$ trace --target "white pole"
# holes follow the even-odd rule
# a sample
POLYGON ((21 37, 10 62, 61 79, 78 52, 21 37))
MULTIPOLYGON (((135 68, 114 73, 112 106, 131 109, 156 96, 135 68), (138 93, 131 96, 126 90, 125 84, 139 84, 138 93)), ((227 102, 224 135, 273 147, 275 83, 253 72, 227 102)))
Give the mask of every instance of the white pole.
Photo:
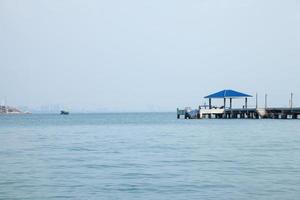
POLYGON ((290 105, 292 109, 293 107, 293 93, 291 93, 291 98, 290 103, 291 101, 290 105))
POLYGON ((256 110, 258 107, 258 93, 256 93, 256 110))
POLYGON ((266 93, 265 95, 265 110, 267 107, 267 97, 268 97, 266 93))

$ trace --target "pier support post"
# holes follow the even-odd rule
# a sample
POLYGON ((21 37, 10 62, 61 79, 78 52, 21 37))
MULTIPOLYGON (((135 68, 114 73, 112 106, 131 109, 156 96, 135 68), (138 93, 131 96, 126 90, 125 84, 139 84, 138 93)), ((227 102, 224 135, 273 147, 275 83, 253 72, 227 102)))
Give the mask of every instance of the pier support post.
POLYGON ((271 113, 270 116, 270 118, 275 119, 275 114, 271 113))
POLYGON ((281 119, 287 119, 287 115, 286 114, 282 114, 281 117, 281 119))
POLYGON ((253 119, 253 113, 251 113, 253 112, 249 113, 249 118, 252 119, 253 119))

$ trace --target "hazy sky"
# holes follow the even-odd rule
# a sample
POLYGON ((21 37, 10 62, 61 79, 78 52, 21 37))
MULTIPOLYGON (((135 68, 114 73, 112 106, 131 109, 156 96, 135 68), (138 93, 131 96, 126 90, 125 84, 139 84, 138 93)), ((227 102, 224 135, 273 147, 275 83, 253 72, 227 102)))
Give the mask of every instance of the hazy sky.
MULTIPOLYGON (((269 95, 269 105, 287 106, 290 92, 295 92, 294 103, 300 107, 300 0, 200 0, 153 0, 149 1, 135 0, 111 0, 107 1, 95 0, 0 0, 0 99, 6 99, 10 105, 38 108, 43 105, 54 105, 58 104, 73 110, 118 111, 163 111, 174 110, 178 107, 191 106, 195 107, 204 102, 203 96, 226 88, 230 88, 253 94, 260 93, 260 104, 263 105, 263 96, 266 91, 269 95)), ((250 104, 254 104, 253 99, 250 104)))

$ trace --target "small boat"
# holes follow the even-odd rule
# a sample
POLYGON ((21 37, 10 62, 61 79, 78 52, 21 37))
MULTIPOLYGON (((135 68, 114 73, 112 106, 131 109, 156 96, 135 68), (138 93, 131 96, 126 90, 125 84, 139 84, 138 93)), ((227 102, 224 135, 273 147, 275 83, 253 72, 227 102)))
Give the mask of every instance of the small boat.
POLYGON ((69 112, 67 111, 62 110, 60 113, 62 115, 69 115, 69 112))

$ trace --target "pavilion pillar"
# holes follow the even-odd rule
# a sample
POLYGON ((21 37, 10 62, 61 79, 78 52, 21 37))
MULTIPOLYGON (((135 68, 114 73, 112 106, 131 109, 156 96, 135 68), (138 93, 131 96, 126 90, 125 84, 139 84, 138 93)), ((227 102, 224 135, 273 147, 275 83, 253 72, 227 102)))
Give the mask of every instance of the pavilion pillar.
POLYGON ((232 98, 230 98, 230 109, 232 109, 232 98))
POLYGON ((209 109, 213 108, 212 107, 211 97, 210 99, 209 97, 209 109))
POLYGON ((226 107, 226 98, 224 98, 224 110, 226 107))
POLYGON ((248 102, 248 100, 249 99, 245 98, 245 106, 246 110, 247 108, 248 104, 247 106, 248 102))

